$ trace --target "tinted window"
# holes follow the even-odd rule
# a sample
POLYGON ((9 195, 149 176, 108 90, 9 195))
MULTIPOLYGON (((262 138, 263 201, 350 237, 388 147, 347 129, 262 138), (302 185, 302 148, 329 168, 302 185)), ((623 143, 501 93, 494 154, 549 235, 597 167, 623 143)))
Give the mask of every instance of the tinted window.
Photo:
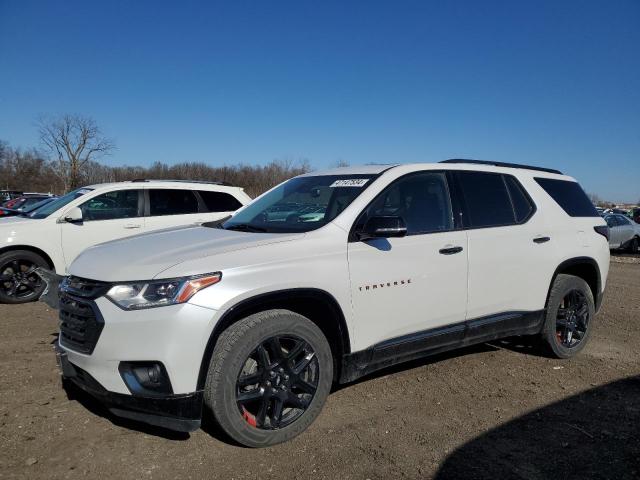
POLYGON ((211 191, 199 191, 200 196, 204 202, 206 207, 209 212, 230 212, 238 209, 243 205, 234 197, 227 193, 211 191))
POLYGON ((631 224, 630 220, 626 217, 622 215, 616 215, 616 218, 619 225, 627 225, 631 224))
POLYGON ((475 228, 510 225, 515 223, 514 210, 502 175, 488 172, 461 172, 457 173, 466 206, 466 225, 475 228))
POLYGON ((614 216, 606 216, 605 218, 607 225, 611 228, 618 226, 618 223, 614 216))
POLYGON ((198 212, 198 203, 193 191, 189 190, 165 189, 149 189, 150 211, 150 216, 160 216, 182 214, 192 214, 198 212))
POLYGON ((83 220, 88 221, 119 219, 137 217, 139 216, 139 190, 119 190, 117 191, 109 192, 95 197, 80 205, 83 215, 83 220))
POLYGON ((407 176, 398 180, 381 193, 367 209, 365 215, 358 221, 358 225, 363 225, 367 218, 380 215, 393 215, 402 217, 406 224, 408 234, 415 234, 428 233, 451 230, 453 226, 452 212, 445 174, 439 173, 424 173, 407 176))
POLYGON ((504 178, 507 185, 515 213, 517 223, 523 222, 534 212, 534 206, 530 198, 526 193, 520 183, 514 177, 506 175, 504 178))
POLYGON ((576 217, 586 217, 599 216, 594 206, 580 186, 577 182, 544 178, 535 178, 536 182, 548 193, 569 216, 576 217))

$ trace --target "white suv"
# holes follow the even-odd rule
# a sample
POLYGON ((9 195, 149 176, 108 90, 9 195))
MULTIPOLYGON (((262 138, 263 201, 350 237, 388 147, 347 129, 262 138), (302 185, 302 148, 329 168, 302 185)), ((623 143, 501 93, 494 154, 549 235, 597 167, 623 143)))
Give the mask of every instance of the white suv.
POLYGON ((608 228, 576 181, 554 170, 486 162, 456 160, 443 163, 344 168, 298 176, 268 191, 223 223, 150 234, 89 248, 75 260, 61 286, 59 360, 65 378, 103 401, 114 414, 186 432, 199 427, 204 405, 221 428, 236 441, 247 446, 265 446, 288 440, 306 429, 318 415, 334 382, 347 382, 389 365, 466 345, 514 335, 537 335, 552 355, 568 359, 584 348, 601 301, 609 266, 608 228))
POLYGON ((218 220, 229 215, 251 200, 241 188, 229 186, 220 183, 161 181, 139 181, 93 185, 78 189, 28 213, 0 220, 0 303, 23 303, 36 300, 43 291, 45 284, 35 271, 38 267, 53 271, 59 275, 66 275, 68 266, 85 248, 104 242, 164 228, 218 220))

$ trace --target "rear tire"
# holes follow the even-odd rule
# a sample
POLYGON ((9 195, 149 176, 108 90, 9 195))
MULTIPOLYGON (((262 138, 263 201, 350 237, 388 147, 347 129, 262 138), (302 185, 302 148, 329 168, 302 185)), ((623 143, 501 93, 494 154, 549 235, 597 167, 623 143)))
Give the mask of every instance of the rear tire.
POLYGON ((584 279, 575 276, 563 274, 559 274, 554 281, 550 293, 547 305, 545 322, 541 336, 546 352, 556 358, 566 359, 577 355, 585 346, 589 338, 595 313, 595 305, 592 291, 584 279))
POLYGON ((0 255, 0 303, 11 304, 19 304, 26 303, 38 300, 46 286, 45 282, 34 272, 37 267, 49 268, 48 263, 39 255, 33 252, 26 250, 13 250, 0 255))
POLYGON ((289 440, 303 432, 318 416, 330 391, 333 378, 333 360, 331 350, 326 338, 317 326, 307 318, 287 310, 270 310, 254 314, 233 324, 222 333, 216 344, 209 367, 204 392, 204 404, 212 411, 215 422, 237 443, 250 447, 261 447, 273 445, 289 440))

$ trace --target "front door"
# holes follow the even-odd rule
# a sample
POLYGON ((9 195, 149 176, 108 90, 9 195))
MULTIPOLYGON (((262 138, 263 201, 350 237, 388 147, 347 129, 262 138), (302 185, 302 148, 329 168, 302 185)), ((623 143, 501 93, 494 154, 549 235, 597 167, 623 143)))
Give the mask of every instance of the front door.
POLYGON ((371 216, 390 215, 402 217, 407 226, 407 236, 400 238, 384 238, 349 242, 348 255, 352 300, 356 325, 354 343, 357 350, 394 338, 465 320, 467 293, 467 233, 455 228, 447 177, 443 172, 424 171, 401 177, 386 188, 362 214, 356 222, 356 231, 371 216))
POLYGON ((84 215, 81 223, 60 223, 62 247, 67 268, 82 251, 93 245, 134 235, 144 230, 143 203, 143 197, 142 190, 130 189, 126 190, 117 190, 98 195, 86 201, 79 207, 84 215))

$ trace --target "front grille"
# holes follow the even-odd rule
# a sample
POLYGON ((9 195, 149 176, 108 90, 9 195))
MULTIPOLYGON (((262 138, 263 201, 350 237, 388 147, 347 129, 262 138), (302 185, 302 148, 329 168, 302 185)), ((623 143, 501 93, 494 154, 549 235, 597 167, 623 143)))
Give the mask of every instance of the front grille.
POLYGON ((95 347, 103 327, 104 322, 94 302, 90 300, 82 299, 72 296, 65 292, 61 292, 59 307, 60 331, 60 341, 62 345, 78 352, 87 354, 91 354, 95 347))
POLYGON ((61 285, 61 289, 65 292, 77 297, 95 299, 107 293, 107 292, 111 286, 109 283, 72 276, 69 276, 64 279, 61 285))

